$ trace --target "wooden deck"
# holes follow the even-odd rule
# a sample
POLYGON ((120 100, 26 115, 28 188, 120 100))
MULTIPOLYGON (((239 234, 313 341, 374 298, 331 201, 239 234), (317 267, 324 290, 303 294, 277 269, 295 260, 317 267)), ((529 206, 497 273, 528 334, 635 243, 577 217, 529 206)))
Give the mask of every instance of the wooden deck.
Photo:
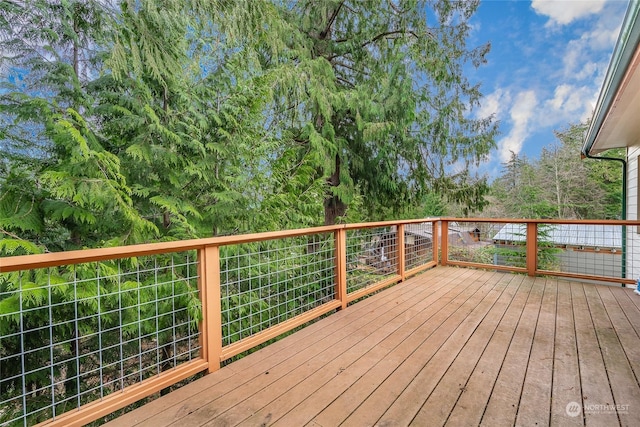
POLYGON ((108 426, 199 426, 204 425, 355 426, 519 425, 528 426, 617 425, 640 426, 640 297, 627 289, 480 270, 437 267, 328 317, 272 345, 111 422, 108 426))

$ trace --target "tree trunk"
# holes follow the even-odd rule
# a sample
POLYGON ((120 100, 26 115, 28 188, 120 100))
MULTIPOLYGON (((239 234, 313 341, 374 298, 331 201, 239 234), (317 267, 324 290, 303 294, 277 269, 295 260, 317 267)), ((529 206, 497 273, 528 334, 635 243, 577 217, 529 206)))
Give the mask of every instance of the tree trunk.
POLYGON ((75 4, 74 6, 73 25, 73 29, 75 36, 73 40, 73 67, 74 73, 77 79, 80 80, 79 71, 79 36, 80 30, 78 24, 78 20, 81 19, 80 13, 80 4, 75 4))
MULTIPOLYGON (((334 195, 329 192, 326 196, 324 201, 325 217, 324 225, 332 225, 336 224, 336 220, 340 217, 344 216, 346 212, 347 206, 339 197, 334 195)), ((340 170, 341 162, 338 154, 335 158, 335 170, 332 175, 328 179, 328 184, 332 187, 337 187, 340 183, 340 170)))
POLYGON ((345 215, 347 206, 336 196, 330 196, 324 201, 325 215, 325 225, 332 225, 336 224, 336 219, 345 215))
POLYGON ((557 156, 557 149, 555 154, 556 158, 554 162, 555 170, 555 175, 556 197, 558 218, 563 218, 563 210, 561 192, 559 172, 558 168, 559 168, 557 156))

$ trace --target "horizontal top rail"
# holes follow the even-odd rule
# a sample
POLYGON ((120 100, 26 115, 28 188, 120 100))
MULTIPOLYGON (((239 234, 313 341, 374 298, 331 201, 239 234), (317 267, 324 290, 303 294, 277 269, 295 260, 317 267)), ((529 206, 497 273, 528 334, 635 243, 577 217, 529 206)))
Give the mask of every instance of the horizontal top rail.
POLYGON ((368 228, 385 227, 404 224, 421 224, 427 222, 437 222, 442 219, 438 217, 429 217, 429 218, 402 220, 382 221, 376 222, 360 223, 344 224, 343 227, 348 230, 351 229, 359 229, 368 228))
POLYGON ((218 246, 238 244, 315 234, 328 233, 341 229, 348 229, 369 228, 438 221, 437 217, 436 218, 418 219, 334 225, 297 229, 212 237, 207 238, 161 242, 104 248, 88 249, 40 254, 0 257, 0 273, 16 271, 26 268, 33 269, 100 261, 115 259, 198 249, 208 246, 218 246))
POLYGON ((329 233, 344 227, 344 225, 335 225, 310 228, 224 236, 196 239, 162 242, 103 248, 89 249, 41 254, 27 255, 0 258, 0 273, 16 271, 26 268, 32 269, 99 261, 115 259, 198 249, 208 246, 217 246, 238 244, 311 234, 329 233))
POLYGON ((198 249, 208 246, 221 246, 254 242, 313 234, 327 233, 342 229, 349 230, 356 229, 382 227, 429 222, 445 221, 454 222, 515 223, 574 224, 618 225, 640 226, 640 220, 585 220, 506 218, 472 218, 434 217, 428 218, 333 225, 307 228, 224 236, 185 240, 142 244, 105 248, 88 249, 41 254, 0 257, 0 273, 16 271, 27 268, 33 269, 100 261, 131 257, 198 249))
POLYGON ((580 224, 603 225, 615 225, 640 226, 640 220, 615 220, 581 219, 542 219, 520 218, 464 218, 442 217, 434 220, 438 221, 461 222, 484 222, 488 223, 492 222, 499 223, 530 223, 553 224, 580 224))

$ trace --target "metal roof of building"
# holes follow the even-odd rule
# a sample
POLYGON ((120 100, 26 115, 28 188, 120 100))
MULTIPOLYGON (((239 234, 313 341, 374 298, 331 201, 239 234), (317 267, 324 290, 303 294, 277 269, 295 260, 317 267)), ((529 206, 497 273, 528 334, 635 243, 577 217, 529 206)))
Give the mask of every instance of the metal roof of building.
POLYGON ((433 227, 431 223, 424 223, 420 224, 405 224, 405 233, 409 233, 423 237, 431 239, 433 234, 432 231, 433 227))
MULTIPOLYGON (((538 227, 538 233, 544 237, 541 240, 558 245, 564 245, 609 248, 622 248, 622 232, 620 226, 604 225, 564 224, 551 224, 549 225, 543 225, 538 227)), ((506 224, 493 238, 494 241, 513 241, 522 242, 526 241, 526 224, 506 224)))

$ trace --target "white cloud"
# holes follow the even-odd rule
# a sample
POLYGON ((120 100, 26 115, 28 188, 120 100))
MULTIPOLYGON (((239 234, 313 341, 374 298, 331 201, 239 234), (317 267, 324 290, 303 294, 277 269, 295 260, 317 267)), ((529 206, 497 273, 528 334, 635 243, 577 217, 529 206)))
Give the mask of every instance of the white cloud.
POLYGON ((559 110, 565 104, 567 96, 571 90, 571 86, 566 84, 562 84, 557 86, 554 92, 554 98, 546 102, 551 108, 555 110, 559 110))
POLYGON ((582 38, 589 44, 592 49, 597 50, 611 50, 613 46, 614 46, 620 32, 621 24, 613 25, 612 24, 618 21, 607 17, 600 16, 593 31, 584 34, 582 38))
POLYGON ((510 120, 512 127, 508 134, 497 143, 501 161, 505 162, 509 160, 511 152, 520 153, 524 141, 530 133, 530 121, 534 118, 538 104, 536 93, 532 90, 518 92, 510 110, 510 120))
POLYGON ((606 0, 532 0, 532 8, 540 15, 548 16, 551 19, 547 25, 554 23, 561 25, 565 25, 570 23, 575 20, 592 14, 599 13, 602 9, 606 0))
POLYGON ((497 149, 492 152, 484 170, 493 175, 500 169, 500 164, 508 161, 512 151, 520 155, 537 156, 541 147, 554 141, 553 130, 566 128, 570 124, 586 120, 591 116, 606 69, 618 35, 626 4, 618 1, 545 1, 533 0, 530 12, 544 15, 543 21, 547 21, 547 29, 540 28, 540 18, 527 28, 527 33, 515 31, 510 43, 517 42, 517 52, 512 53, 521 61, 512 61, 504 66, 498 82, 500 88, 484 96, 476 113, 478 118, 494 115, 499 122, 502 133, 497 140, 497 149))
POLYGON ((614 20, 600 16, 592 30, 584 33, 578 38, 567 42, 563 60, 564 69, 563 70, 565 78, 583 79, 592 77, 598 72, 600 68, 606 67, 606 63, 604 59, 598 63, 592 62, 597 52, 606 52, 608 56, 613 49, 620 30, 620 25, 614 20))
POLYGON ((502 106, 506 103, 510 103, 510 93, 499 88, 492 93, 482 98, 480 108, 477 110, 476 115, 477 118, 485 118, 494 115, 494 117, 499 117, 503 110, 502 106))
POLYGON ((592 102, 593 92, 589 86, 576 86, 564 83, 559 85, 555 88, 553 97, 544 101, 538 122, 542 126, 561 126, 579 121, 583 121, 587 119, 591 113, 592 109, 591 102, 592 102))
POLYGON ((579 81, 591 78, 597 75, 600 69, 605 69, 604 63, 597 63, 589 61, 590 62, 583 63, 580 70, 577 70, 573 76, 573 78, 579 81))

